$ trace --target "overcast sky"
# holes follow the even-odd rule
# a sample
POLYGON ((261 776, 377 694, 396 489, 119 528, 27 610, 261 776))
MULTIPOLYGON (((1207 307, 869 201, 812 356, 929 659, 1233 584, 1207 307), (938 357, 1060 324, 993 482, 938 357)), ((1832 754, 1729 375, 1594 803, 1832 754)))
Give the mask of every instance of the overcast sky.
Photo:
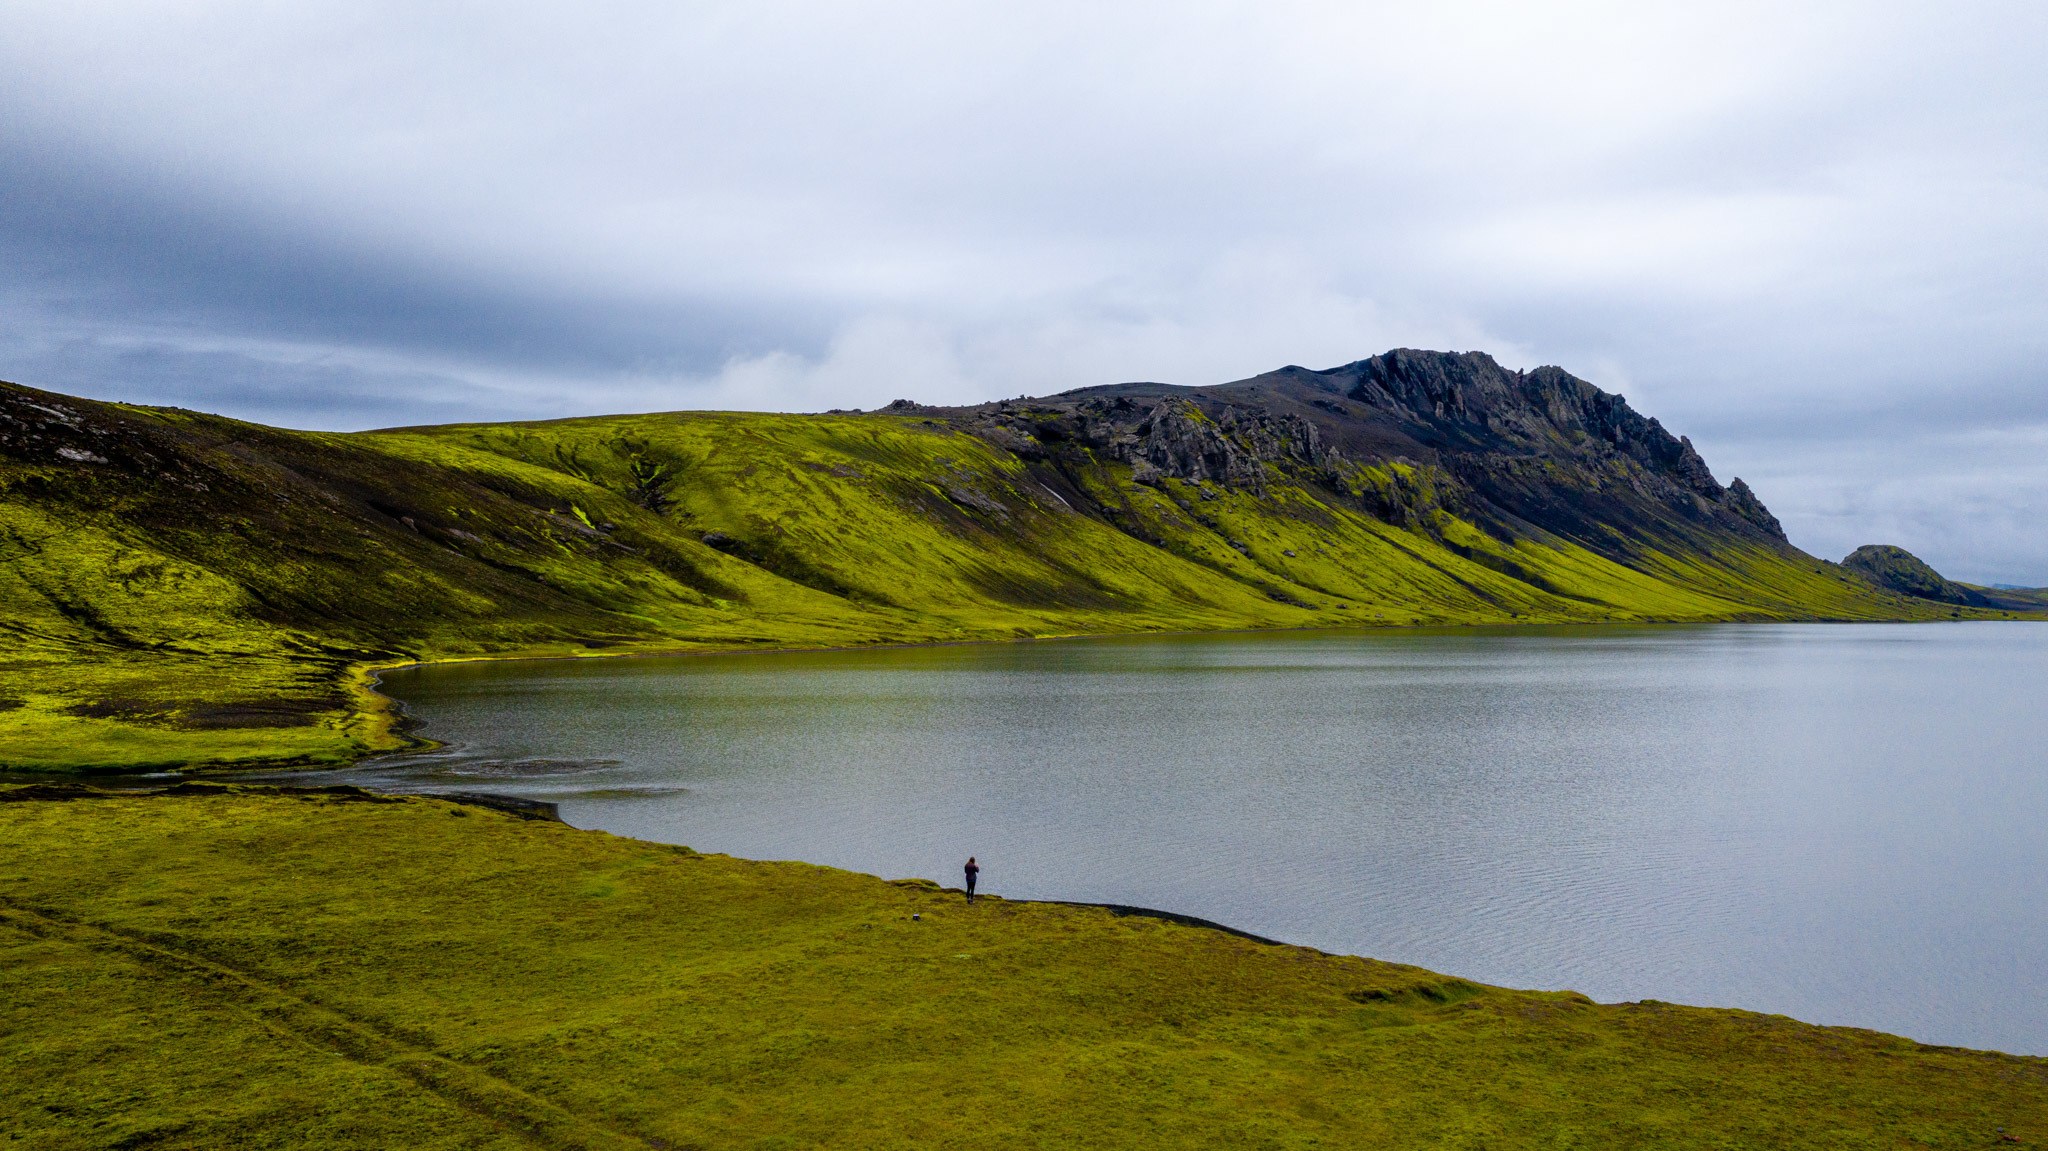
POLYGON ((292 426, 333 428, 699 407, 802 409, 985 399, 1132 379, 1214 384, 1289 363, 1327 368, 1396 346, 1488 351, 1515 368, 1556 362, 1692 436, 1721 480, 1745 476, 1807 550, 1835 559, 1860 542, 1898 542, 1958 579, 2048 585, 2048 4, 1542 4, 670 3, 493 4, 9 2, 0 41, 0 378, 92 396, 195 407, 292 426))

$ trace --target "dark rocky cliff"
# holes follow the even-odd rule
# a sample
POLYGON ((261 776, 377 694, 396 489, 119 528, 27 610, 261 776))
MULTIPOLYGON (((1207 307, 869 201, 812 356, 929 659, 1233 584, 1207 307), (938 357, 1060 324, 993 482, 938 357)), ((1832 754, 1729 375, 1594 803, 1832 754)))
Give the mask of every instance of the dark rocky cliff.
POLYGON ((1128 462, 1141 483, 1164 477, 1262 492, 1276 475, 1355 499, 1380 517, 1404 527, 1428 527, 1432 510, 1449 510, 1505 538, 1566 538, 1608 556, 1628 557, 1648 548, 1708 549, 1734 538, 1790 551, 1781 524, 1741 479, 1721 486, 1693 446, 1626 402, 1556 367, 1509 371, 1485 354, 1397 350, 1320 372, 1292 366, 1246 380, 1204 388, 1138 382, 1081 389, 1050 397, 940 410, 899 400, 894 411, 915 411, 968 430, 1022 457, 1055 465, 1086 454, 1128 462))

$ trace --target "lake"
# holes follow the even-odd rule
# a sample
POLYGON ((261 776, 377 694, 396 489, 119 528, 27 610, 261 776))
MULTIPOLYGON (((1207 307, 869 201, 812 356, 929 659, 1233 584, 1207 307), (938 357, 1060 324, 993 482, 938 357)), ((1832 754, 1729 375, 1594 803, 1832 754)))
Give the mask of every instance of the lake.
POLYGON ((1180 911, 1290 942, 1418 965, 1499 985, 1577 989, 1603 1001, 1648 998, 1785 1013, 1807 1021, 1878 1028, 1933 1042, 2048 1054, 2048 627, 2023 623, 1550 628, 1153 636, 931 648, 449 665, 391 673, 384 684, 447 750, 380 761, 346 775, 381 787, 484 790, 553 799, 570 824, 754 858, 787 858, 956 885, 966 855, 979 856, 984 890, 1015 897, 1115 902, 1180 911))

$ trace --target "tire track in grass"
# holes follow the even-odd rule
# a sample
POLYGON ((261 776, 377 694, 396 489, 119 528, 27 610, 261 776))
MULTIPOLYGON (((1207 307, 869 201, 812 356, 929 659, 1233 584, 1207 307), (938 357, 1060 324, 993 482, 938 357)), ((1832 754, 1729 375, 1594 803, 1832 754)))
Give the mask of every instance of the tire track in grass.
POLYGON ((202 983, 275 1030, 358 1063, 404 1075, 425 1090, 464 1111, 498 1125, 549 1151, 642 1151, 662 1144, 625 1133, 570 1111, 475 1066, 450 1058, 378 1025, 300 996, 284 987, 213 960, 110 927, 64 918, 0 898, 0 920, 35 937, 67 943, 89 951, 112 952, 138 961, 158 972, 202 983))

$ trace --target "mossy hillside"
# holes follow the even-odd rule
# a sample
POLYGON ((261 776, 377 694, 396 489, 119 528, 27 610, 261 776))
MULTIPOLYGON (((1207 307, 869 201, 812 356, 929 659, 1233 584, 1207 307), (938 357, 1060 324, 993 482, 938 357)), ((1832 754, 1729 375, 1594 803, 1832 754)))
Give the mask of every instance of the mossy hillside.
POLYGON ((655 533, 676 545, 719 549, 777 579, 812 589, 897 627, 911 620, 962 639, 1149 627, 1299 624, 1306 616, 1230 579, 1168 562, 1138 541, 1071 510, 1025 477, 1017 460, 974 437, 885 417, 689 414, 447 428, 368 437, 382 450, 448 467, 496 466, 490 459, 548 468, 586 485, 577 492, 586 516, 655 533), (667 476, 653 511, 634 498, 642 489, 632 467, 651 459, 667 476))
POLYGON ((987 900, 973 907, 925 882, 897 884, 804 864, 737 861, 430 800, 188 788, 197 794, 0 802, 0 1071, 0 1128, 23 1145, 54 1149, 119 1146, 703 1147, 1644 1146, 1977 1147, 2006 1129, 2032 1145, 2048 1130, 2048 1061, 1917 1045, 1873 1032, 1807 1026, 1781 1017, 1653 1004, 1595 1005, 1576 995, 1487 988, 1408 967, 1255 942, 1219 932, 1083 908, 987 900))
POLYGON ((1010 446, 927 417, 691 413, 337 434, 286 431, 188 412, 97 403, 3 386, 0 390, 0 765, 43 770, 128 769, 196 763, 337 763, 402 743, 360 672, 378 664, 488 656, 980 640, 1088 632, 1388 624, 1927 617, 1948 609, 1887 593, 1790 550, 1680 531, 1632 539, 1623 559, 1561 536, 1495 532, 1442 506, 1440 473, 1400 462, 1353 466, 1338 483, 1267 464, 1257 489, 1158 477, 1142 484, 1131 466, 1070 443, 1056 456, 1018 440, 1010 446))
POLYGON ((283 432, 189 413, 136 410, 49 397, 68 417, 49 460, 0 459, 0 625, 11 641, 0 662, 0 761, 28 767, 163 765, 207 760, 339 762, 396 743, 353 671, 367 664, 507 652, 560 655, 662 637, 662 647, 838 644, 927 637, 901 619, 867 619, 847 604, 691 542, 681 555, 638 552, 559 513, 588 484, 500 459, 491 471, 444 473, 378 452, 352 437, 283 432), (736 612, 720 592, 768 609, 736 612))
MULTIPOLYGON (((981 439, 912 417, 683 414, 436 429, 379 439, 386 448, 454 467, 462 457, 449 444, 570 471, 623 498, 644 489, 640 476, 658 468, 666 517, 678 526, 728 538, 735 553, 866 604, 911 604, 924 616, 959 616, 964 634, 993 624, 991 610, 1058 630, 1175 626, 1299 626, 1396 617, 1431 623, 1744 618, 1889 618, 1934 613, 1842 579, 1817 560, 1723 540, 1724 556, 1672 557, 1667 574, 1632 568, 1563 540, 1503 539, 1440 509, 1407 528, 1368 513, 1370 493, 1397 480, 1428 503, 1430 471, 1401 465, 1354 469, 1349 501, 1274 469, 1263 492, 1167 479, 1135 484, 1129 467, 1086 454, 1084 465, 1051 472, 981 439)), ((1651 568, 1662 554, 1645 548, 1651 568)))

